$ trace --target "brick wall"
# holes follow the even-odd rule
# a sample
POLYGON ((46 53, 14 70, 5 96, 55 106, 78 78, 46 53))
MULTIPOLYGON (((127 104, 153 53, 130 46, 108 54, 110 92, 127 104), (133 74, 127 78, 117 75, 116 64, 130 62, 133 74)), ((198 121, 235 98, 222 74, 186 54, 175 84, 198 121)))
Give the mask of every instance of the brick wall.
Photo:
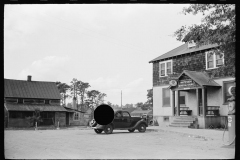
MULTIPOLYGON (((206 70, 206 64, 205 55, 205 51, 204 51, 196 53, 183 55, 173 59, 173 74, 177 75, 182 73, 183 70, 198 71, 205 71, 210 75, 208 76, 215 75, 212 77, 217 78, 221 78, 230 76, 230 70, 234 69, 233 68, 233 66, 228 64, 229 63, 234 63, 234 62, 226 60, 227 56, 225 56, 225 65, 216 69, 206 70)), ((154 62, 153 65, 153 86, 157 86, 167 84, 169 84, 169 77, 159 77, 159 62, 154 62)))

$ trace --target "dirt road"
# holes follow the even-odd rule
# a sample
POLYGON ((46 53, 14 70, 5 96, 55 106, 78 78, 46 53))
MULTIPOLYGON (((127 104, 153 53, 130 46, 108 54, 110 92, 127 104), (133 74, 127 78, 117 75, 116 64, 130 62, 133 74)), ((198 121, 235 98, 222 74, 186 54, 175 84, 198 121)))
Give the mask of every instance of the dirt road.
POLYGON ((113 134, 107 135, 103 133, 101 134, 97 134, 92 130, 40 130, 36 131, 32 130, 4 130, 4 142, 5 158, 12 159, 52 159, 50 158, 59 159, 84 159, 88 158, 95 159, 122 159, 129 158, 138 159, 142 158, 147 159, 183 159, 181 158, 190 159, 229 159, 234 158, 235 152, 235 148, 232 147, 228 148, 223 147, 222 142, 217 140, 192 137, 176 133, 156 132, 150 132, 140 133, 137 131, 130 133, 127 131, 120 131, 114 130, 113 134))

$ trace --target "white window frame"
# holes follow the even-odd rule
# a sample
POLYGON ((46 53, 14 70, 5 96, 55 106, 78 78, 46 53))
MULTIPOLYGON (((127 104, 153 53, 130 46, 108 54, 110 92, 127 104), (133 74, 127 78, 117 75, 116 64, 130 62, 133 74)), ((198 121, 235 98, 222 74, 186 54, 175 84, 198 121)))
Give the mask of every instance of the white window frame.
POLYGON ((170 62, 171 62, 171 75, 173 72, 173 64, 172 60, 166 60, 168 61, 163 61, 159 63, 159 73, 160 77, 166 77, 168 76, 167 71, 167 63, 170 62), (163 76, 161 74, 161 64, 164 64, 165 68, 165 75, 163 76))
MULTIPOLYGON (((220 67, 216 65, 216 59, 217 61, 216 56, 216 52, 215 54, 214 50, 210 50, 212 51, 206 51, 205 54, 206 68, 206 70, 215 69, 220 67), (208 60, 207 55, 211 52, 213 52, 213 67, 212 68, 208 68, 208 60)), ((223 66, 224 64, 224 55, 222 52, 223 56, 222 58, 223 60, 223 66)))

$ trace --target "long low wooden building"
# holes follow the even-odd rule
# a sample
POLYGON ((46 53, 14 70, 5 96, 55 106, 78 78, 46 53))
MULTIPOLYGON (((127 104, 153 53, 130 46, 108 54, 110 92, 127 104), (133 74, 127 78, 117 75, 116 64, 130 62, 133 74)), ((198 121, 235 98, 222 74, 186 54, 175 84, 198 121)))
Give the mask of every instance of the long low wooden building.
POLYGON ((30 76, 28 76, 27 81, 22 80, 4 79, 4 99, 5 127, 27 127, 31 126, 27 117, 33 117, 35 110, 40 110, 40 113, 42 120, 39 125, 44 126, 50 126, 52 125, 57 126, 59 122, 59 126, 66 126, 66 114, 67 110, 64 107, 60 106, 60 101, 61 97, 58 89, 55 82, 32 81, 30 76))

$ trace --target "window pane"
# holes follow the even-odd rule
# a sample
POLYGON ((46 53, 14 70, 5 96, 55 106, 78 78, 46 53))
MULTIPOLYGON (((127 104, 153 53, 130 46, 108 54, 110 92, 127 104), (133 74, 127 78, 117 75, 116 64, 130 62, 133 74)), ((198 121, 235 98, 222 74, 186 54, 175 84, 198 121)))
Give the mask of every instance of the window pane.
POLYGON ((171 69, 167 69, 167 74, 171 74, 171 69))
POLYGON ((43 100, 36 99, 35 102, 37 104, 44 104, 46 102, 43 100))
POLYGON ((165 70, 161 70, 161 76, 165 76, 165 70))
POLYGON ((27 104, 31 104, 35 102, 35 100, 33 99, 24 99, 24 103, 27 104))
POLYGON ((161 70, 165 70, 165 63, 162 63, 161 66, 161 70))
POLYGON ((207 61, 212 61, 213 59, 213 54, 208 53, 207 56, 207 61))
POLYGON ((16 99, 11 99, 13 98, 9 99, 4 99, 7 101, 5 102, 13 103, 17 103, 19 101, 16 99))
POLYGON ((216 61, 216 65, 218 66, 223 65, 223 61, 224 60, 220 59, 216 61))
POLYGON ((121 113, 123 114, 123 117, 129 117, 129 114, 125 112, 121 113))
POLYGON ((163 105, 169 105, 170 107, 170 89, 165 89, 161 90, 163 91, 163 105))
POLYGON ((213 68, 213 62, 208 62, 208 66, 206 67, 210 68, 213 68))
POLYGON ((171 62, 167 62, 167 69, 171 69, 171 62))

